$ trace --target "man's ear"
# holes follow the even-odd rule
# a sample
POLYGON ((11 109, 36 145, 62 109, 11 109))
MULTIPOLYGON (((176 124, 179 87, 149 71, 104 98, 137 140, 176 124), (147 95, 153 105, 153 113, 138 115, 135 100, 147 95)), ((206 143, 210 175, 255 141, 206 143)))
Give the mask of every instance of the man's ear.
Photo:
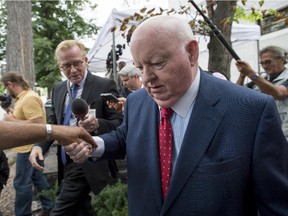
POLYGON ((188 54, 188 56, 192 66, 194 66, 198 61, 199 53, 199 49, 198 42, 196 40, 193 40, 189 41, 189 42, 186 47, 186 50, 188 54))
POLYGON ((13 83, 9 81, 5 83, 5 86, 11 86, 13 83))

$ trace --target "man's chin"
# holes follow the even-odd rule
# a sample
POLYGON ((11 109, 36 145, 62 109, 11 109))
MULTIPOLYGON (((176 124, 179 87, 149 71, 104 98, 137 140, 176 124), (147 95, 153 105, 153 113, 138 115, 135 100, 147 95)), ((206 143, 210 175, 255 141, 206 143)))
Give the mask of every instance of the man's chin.
POLYGON ((173 105, 173 101, 171 99, 167 98, 163 99, 165 98, 155 97, 152 96, 153 100, 157 103, 158 106, 168 108, 172 106, 173 105))
POLYGON ((69 79, 72 83, 76 84, 80 83, 82 79, 81 78, 83 77, 73 77, 69 79))

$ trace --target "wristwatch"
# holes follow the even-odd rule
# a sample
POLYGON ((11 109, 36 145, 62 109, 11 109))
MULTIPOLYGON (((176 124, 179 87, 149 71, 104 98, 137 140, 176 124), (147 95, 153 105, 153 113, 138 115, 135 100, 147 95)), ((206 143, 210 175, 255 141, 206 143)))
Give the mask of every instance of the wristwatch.
POLYGON ((258 75, 256 74, 252 74, 254 75, 250 75, 249 77, 252 81, 256 81, 258 79, 258 75))

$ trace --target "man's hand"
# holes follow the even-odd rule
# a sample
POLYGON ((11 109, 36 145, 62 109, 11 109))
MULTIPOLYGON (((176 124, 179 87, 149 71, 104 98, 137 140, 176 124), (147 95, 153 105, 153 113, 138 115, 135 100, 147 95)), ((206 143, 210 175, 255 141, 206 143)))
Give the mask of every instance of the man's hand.
POLYGON ((93 150, 90 145, 84 142, 82 142, 78 144, 76 143, 74 143, 67 145, 64 146, 64 150, 70 157, 75 163, 82 163, 87 160, 88 157, 92 154, 93 150))
POLYGON ((80 119, 78 123, 79 126, 85 128, 89 133, 93 132, 99 128, 99 123, 97 118, 96 118, 92 115, 88 113, 88 114, 85 115, 84 118, 80 119))
POLYGON ((38 163, 39 160, 44 162, 44 156, 43 158, 42 148, 38 146, 34 146, 32 149, 32 150, 30 154, 29 159, 31 163, 32 166, 37 169, 41 171, 45 170, 43 169, 45 168, 38 163))
POLYGON ((87 145, 89 144, 91 148, 93 147, 97 147, 97 145, 93 138, 92 137, 83 127, 71 126, 64 126, 52 125, 52 132, 51 137, 56 140, 57 140, 59 144, 63 145, 67 145, 73 143, 80 143, 83 141, 85 141, 87 145))
POLYGON ((246 62, 241 60, 237 60, 236 65, 237 68, 240 73, 246 76, 250 76, 256 73, 250 65, 246 62))
POLYGON ((122 97, 119 97, 118 100, 118 102, 116 102, 112 100, 106 102, 108 107, 111 109, 114 109, 118 111, 122 111, 122 112, 124 111, 124 107, 126 102, 126 98, 122 97))

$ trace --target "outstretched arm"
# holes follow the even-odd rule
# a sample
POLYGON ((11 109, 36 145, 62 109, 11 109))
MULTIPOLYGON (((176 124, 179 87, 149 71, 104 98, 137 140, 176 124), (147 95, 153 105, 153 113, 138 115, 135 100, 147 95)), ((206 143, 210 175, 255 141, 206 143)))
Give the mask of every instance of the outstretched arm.
POLYGON ((0 121, 0 140, 1 144, 0 145, 0 149, 5 149, 12 148, 18 146, 25 145, 28 143, 33 143, 42 141, 47 140, 56 140, 62 145, 70 144, 74 142, 79 143, 83 140, 88 143, 94 147, 97 145, 89 133, 85 131, 85 129, 80 127, 76 127, 55 125, 51 125, 51 132, 48 125, 42 124, 27 124, 23 123, 13 122, 0 121))
MULTIPOLYGON (((256 79, 253 79, 253 82, 258 86, 262 93, 264 93, 272 96, 276 99, 280 100, 285 98, 288 97, 288 91, 286 87, 282 85, 276 86, 271 83, 263 78, 263 77, 258 76, 256 79)), ((241 79, 241 77, 244 81, 243 77, 245 77, 246 76, 250 78, 256 75, 256 73, 252 68, 247 62, 241 60, 237 60, 236 65, 241 74, 239 77, 239 78, 236 83, 241 85, 242 84, 238 81, 241 79)))

